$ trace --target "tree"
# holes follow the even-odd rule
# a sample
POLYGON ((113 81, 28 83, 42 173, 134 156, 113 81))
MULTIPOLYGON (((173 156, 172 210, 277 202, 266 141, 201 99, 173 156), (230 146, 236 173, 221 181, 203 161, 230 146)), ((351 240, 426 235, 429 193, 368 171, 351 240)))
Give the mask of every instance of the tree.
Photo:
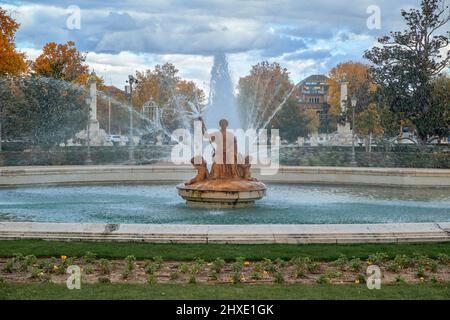
POLYGON ((445 25, 450 21, 450 11, 444 0, 422 0, 420 9, 401 10, 401 14, 406 22, 407 29, 402 32, 392 32, 388 35, 378 39, 379 45, 365 52, 364 56, 374 64, 370 70, 373 81, 381 87, 384 98, 391 109, 395 113, 403 120, 408 119, 412 121, 416 127, 421 141, 426 142, 428 136, 436 133, 433 127, 440 126, 441 119, 430 119, 430 113, 433 101, 432 97, 433 93, 432 82, 437 75, 449 65, 450 59, 450 52, 444 55, 443 52, 449 44, 449 38, 442 33, 445 25))
POLYGON ((179 70, 171 63, 167 63, 163 65, 156 65, 153 70, 149 69, 142 72, 136 72, 136 77, 138 81, 133 99, 134 106, 141 106, 148 101, 152 101, 161 109, 162 117, 161 121, 169 132, 181 127, 186 128, 191 125, 194 118, 201 116, 205 106, 205 94, 194 82, 182 80, 178 75, 179 70))
MULTIPOLYGON (((344 80, 348 81, 348 101, 352 96, 356 96, 358 102, 356 108, 356 113, 360 112, 369 105, 377 89, 376 85, 371 80, 369 74, 369 66, 360 62, 347 61, 349 62, 340 63, 330 71, 330 80, 328 81, 329 89, 329 100, 330 108, 327 114, 336 122, 340 122, 344 119, 351 121, 352 114, 349 112, 347 114, 343 114, 341 108, 340 81, 344 80)), ((346 111, 352 111, 348 107, 346 111)))
MULTIPOLYGON (((289 73, 286 68, 282 68, 279 64, 275 62, 270 64, 266 61, 253 65, 248 75, 239 79, 237 100, 243 127, 246 128, 258 128, 264 125, 282 104, 288 101, 288 97, 292 92, 294 86, 289 77, 289 73)), ((287 103, 283 108, 288 108, 287 103)))
POLYGON ((300 136, 305 137, 309 134, 308 127, 310 120, 305 113, 300 110, 298 106, 298 103, 294 97, 291 97, 286 103, 284 107, 279 111, 269 123, 268 128, 279 129, 280 135, 281 140, 286 140, 290 142, 295 142, 300 136))
POLYGON ((369 107, 360 113, 355 117, 356 126, 355 131, 359 134, 365 136, 366 140, 366 151, 371 152, 371 145, 372 137, 383 134, 383 129, 381 123, 380 115, 377 109, 376 104, 372 103, 369 107))
POLYGON ((17 51, 14 42, 15 38, 15 34, 18 29, 20 25, 6 13, 6 11, 0 7, 0 76, 5 75, 17 75, 24 73, 28 70, 28 64, 25 58, 25 54, 17 51))
POLYGON ((308 122, 306 127, 308 131, 308 133, 311 133, 318 132, 320 125, 320 116, 318 112, 316 110, 312 109, 309 109, 304 112, 307 120, 308 122))
POLYGON ((48 149, 73 138, 76 133, 86 128, 88 116, 87 106, 84 100, 86 95, 82 89, 67 82, 43 77, 29 77, 25 78, 18 78, 9 82, 8 87, 9 92, 13 95, 13 100, 5 106, 5 131, 8 137, 14 139, 25 140, 32 145, 48 149))
POLYGON ((446 76, 438 77, 432 81, 432 93, 431 108, 429 116, 430 121, 424 124, 428 126, 427 131, 441 138, 449 136, 450 124, 450 77, 446 76))
POLYGON ((89 68, 85 63, 86 59, 86 55, 79 52, 72 41, 69 41, 65 44, 57 44, 53 42, 47 43, 43 48, 42 54, 38 56, 34 63, 32 65, 32 70, 35 75, 51 78, 84 85, 88 83, 89 75, 89 68))

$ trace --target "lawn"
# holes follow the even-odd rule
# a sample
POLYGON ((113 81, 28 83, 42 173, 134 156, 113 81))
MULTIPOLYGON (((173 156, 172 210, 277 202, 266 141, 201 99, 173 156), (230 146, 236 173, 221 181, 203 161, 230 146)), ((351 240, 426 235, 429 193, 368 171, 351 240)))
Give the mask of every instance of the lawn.
POLYGON ((157 284, 153 285, 143 284, 100 284, 82 285, 81 290, 68 290, 65 285, 51 284, 35 284, 0 284, 0 299, 48 299, 52 300, 63 299, 171 299, 179 300, 192 299, 206 300, 210 299, 227 300, 251 299, 258 300, 271 299, 275 300, 330 299, 334 300, 357 299, 402 299, 406 300, 421 299, 450 299, 450 284, 427 284, 413 285, 403 284, 382 286, 380 290, 370 290, 364 285, 222 285, 218 286, 212 285, 178 284, 157 284))
POLYGON ((78 241, 65 242, 59 241, 27 240, 5 240, 0 242, 0 257, 8 257, 18 253, 26 255, 32 254, 38 257, 46 257, 63 255, 81 257, 88 251, 95 253, 100 258, 108 258, 117 259, 132 255, 139 259, 146 259, 161 255, 166 260, 192 260, 198 257, 207 260, 212 260, 219 257, 229 261, 241 256, 249 260, 260 260, 265 258, 274 259, 278 258, 288 260, 294 257, 308 257, 322 261, 331 261, 336 259, 342 254, 351 257, 365 259, 371 254, 378 252, 384 252, 393 257, 398 254, 412 255, 417 254, 426 255, 430 257, 435 257, 440 253, 450 254, 450 242, 445 243, 415 244, 357 244, 347 245, 325 244, 292 245, 286 244, 262 244, 258 245, 232 244, 157 244, 133 242, 100 242, 78 241))

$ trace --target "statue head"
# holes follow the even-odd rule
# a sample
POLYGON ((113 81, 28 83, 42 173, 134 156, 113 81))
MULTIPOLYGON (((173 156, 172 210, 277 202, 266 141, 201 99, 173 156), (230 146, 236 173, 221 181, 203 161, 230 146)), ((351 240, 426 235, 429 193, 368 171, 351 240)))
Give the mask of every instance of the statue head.
POLYGON ((226 119, 222 119, 219 121, 219 125, 222 130, 226 130, 226 127, 227 129, 229 123, 228 122, 226 119))

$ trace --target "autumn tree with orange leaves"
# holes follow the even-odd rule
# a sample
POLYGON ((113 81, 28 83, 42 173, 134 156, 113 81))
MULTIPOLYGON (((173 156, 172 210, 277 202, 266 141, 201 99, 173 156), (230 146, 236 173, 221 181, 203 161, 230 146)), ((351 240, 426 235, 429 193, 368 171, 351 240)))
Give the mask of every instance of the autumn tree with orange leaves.
POLYGON ((16 49, 14 41, 15 39, 15 34, 18 29, 20 25, 12 18, 8 15, 6 11, 0 7, 0 75, 18 75, 24 73, 28 70, 28 64, 26 60, 25 54, 18 51, 16 49))
POLYGON ((43 76, 78 84, 87 84, 89 76, 89 68, 85 63, 86 55, 78 51, 74 42, 69 41, 65 44, 57 44, 53 42, 48 43, 43 47, 43 51, 41 55, 37 57, 36 61, 32 65, 32 70, 35 75, 43 76))
MULTIPOLYGON (((328 81, 329 89, 329 100, 330 108, 328 112, 328 115, 337 122, 341 119, 346 117, 351 122, 351 113, 343 116, 340 104, 341 99, 340 94, 340 81, 345 79, 348 83, 348 102, 352 96, 356 96, 358 100, 356 111, 357 113, 362 111, 367 108, 377 89, 376 85, 372 83, 369 77, 369 66, 365 64, 356 62, 349 61, 344 63, 339 64, 330 71, 330 80, 328 81)), ((346 109, 350 110, 351 108, 346 109)))

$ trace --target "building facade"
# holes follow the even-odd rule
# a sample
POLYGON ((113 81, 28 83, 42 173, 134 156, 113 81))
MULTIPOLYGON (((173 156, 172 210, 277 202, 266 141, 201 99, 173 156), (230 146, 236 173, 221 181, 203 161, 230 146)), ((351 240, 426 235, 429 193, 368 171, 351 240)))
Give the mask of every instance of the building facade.
POLYGON ((299 83, 299 90, 298 97, 299 105, 300 109, 304 110, 313 109, 319 112, 323 111, 324 104, 328 103, 328 92, 329 88, 328 83, 329 78, 324 75, 311 75, 299 83))

